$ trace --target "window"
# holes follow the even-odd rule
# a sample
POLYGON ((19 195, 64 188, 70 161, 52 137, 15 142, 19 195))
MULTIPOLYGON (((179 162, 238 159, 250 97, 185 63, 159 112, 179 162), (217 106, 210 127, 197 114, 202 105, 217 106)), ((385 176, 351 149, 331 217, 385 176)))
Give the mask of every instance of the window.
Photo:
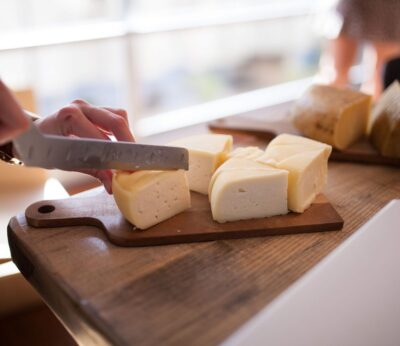
POLYGON ((76 0, 70 1, 19 0, 0 3, 0 26, 3 34, 0 38, 0 74, 13 88, 32 88, 36 95, 40 114, 48 114, 75 98, 83 98, 100 105, 120 106, 128 108, 133 119, 137 124, 144 118, 148 124, 153 115, 178 110, 287 82, 311 76, 316 72, 319 58, 319 40, 313 31, 309 14, 312 7, 312 0, 118 0, 76 0))

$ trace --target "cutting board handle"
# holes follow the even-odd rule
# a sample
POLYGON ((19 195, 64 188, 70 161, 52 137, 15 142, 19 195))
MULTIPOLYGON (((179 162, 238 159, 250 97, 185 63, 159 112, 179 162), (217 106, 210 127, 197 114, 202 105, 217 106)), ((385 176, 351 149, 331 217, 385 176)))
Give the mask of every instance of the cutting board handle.
POLYGON ((66 198, 68 199, 52 200, 46 200, 34 203, 27 208, 25 212, 25 216, 29 225, 40 228, 44 228, 71 226, 80 226, 84 225, 97 227, 104 229, 102 221, 93 214, 93 204, 94 200, 91 198, 66 198))

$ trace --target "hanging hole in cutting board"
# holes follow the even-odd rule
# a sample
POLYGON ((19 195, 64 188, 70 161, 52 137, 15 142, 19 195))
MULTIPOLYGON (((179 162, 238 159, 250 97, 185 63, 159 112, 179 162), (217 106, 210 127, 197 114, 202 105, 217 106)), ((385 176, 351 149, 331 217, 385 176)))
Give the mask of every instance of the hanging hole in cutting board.
POLYGON ((43 205, 38 208, 38 212, 43 214, 47 214, 53 212, 55 209, 56 208, 52 205, 43 205))

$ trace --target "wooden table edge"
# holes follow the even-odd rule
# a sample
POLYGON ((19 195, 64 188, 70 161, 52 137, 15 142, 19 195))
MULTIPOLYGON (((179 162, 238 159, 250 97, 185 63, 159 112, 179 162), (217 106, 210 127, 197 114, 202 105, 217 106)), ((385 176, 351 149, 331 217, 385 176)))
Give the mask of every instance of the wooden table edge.
POLYGON ((89 344, 98 345, 120 345, 124 343, 111 333, 102 333, 101 330, 109 331, 109 328, 101 328, 102 321, 92 309, 88 305, 76 304, 73 299, 74 294, 69 290, 67 284, 62 285, 62 278, 52 277, 55 275, 43 270, 43 266, 34 266, 31 258, 35 257, 15 234, 17 228, 21 228, 17 219, 24 219, 23 214, 19 214, 11 219, 7 227, 8 242, 10 247, 11 255, 12 260, 25 278, 35 289, 49 308, 51 309, 58 319, 79 344, 85 345, 89 344), (81 330, 85 330, 84 334, 81 330))

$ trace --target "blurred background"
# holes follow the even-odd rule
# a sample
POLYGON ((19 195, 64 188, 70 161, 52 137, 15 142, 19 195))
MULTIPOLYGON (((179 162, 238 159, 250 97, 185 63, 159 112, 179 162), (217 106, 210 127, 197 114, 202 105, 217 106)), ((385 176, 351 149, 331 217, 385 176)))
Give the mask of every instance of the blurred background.
POLYGON ((29 90, 32 94, 36 111, 42 115, 50 114, 77 97, 96 104, 123 107, 128 109, 138 136, 156 133, 157 129, 150 130, 152 116, 168 112, 165 121, 173 118, 173 111, 286 82, 313 76, 317 71, 322 41, 316 34, 313 16, 318 8, 314 0, 89 0, 52 1, 39 0, 17 0, 13 1, 0 1, 0 75, 14 90, 29 90), (142 118, 147 118, 146 122, 141 123, 142 118))

